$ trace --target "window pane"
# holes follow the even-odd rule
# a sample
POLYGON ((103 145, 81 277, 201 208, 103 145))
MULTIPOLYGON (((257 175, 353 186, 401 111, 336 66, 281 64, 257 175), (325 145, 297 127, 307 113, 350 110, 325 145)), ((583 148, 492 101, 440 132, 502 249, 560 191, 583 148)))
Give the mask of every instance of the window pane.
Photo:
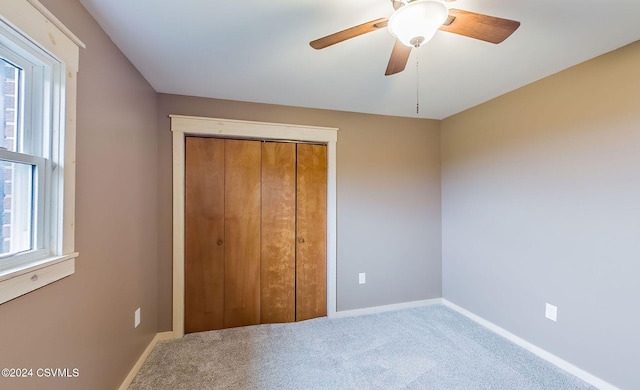
POLYGON ((2 246, 0 255, 4 256, 29 250, 33 248, 33 215, 34 193, 33 178, 34 166, 29 164, 20 163, 5 161, 0 161, 0 168, 3 180, 1 191, 3 209, 2 214, 2 246))
POLYGON ((0 113, 2 116, 0 123, 0 147, 10 151, 18 151, 18 144, 20 141, 20 115, 19 111, 20 105, 20 91, 21 69, 6 61, 0 58, 0 113))

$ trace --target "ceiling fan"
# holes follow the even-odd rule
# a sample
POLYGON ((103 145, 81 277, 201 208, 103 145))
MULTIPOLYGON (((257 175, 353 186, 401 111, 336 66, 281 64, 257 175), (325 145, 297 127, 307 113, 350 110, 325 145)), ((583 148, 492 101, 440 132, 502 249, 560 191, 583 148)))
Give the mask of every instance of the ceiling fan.
POLYGON ((500 43, 507 38, 520 26, 520 22, 457 9, 448 9, 443 0, 391 0, 395 11, 390 18, 379 18, 326 36, 310 42, 310 46, 318 50, 373 31, 386 27, 396 39, 386 71, 385 75, 393 75, 404 70, 410 54, 413 47, 418 47, 431 39, 438 29, 496 44, 500 43))

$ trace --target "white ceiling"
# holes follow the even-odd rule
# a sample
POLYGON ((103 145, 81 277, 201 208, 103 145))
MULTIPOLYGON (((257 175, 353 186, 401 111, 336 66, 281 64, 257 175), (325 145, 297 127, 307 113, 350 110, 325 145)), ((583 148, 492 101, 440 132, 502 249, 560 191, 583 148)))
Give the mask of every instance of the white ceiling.
POLYGON ((224 0, 80 0, 123 52, 158 92, 235 100, 399 116, 442 119, 556 72, 640 39, 640 0, 462 0, 446 3, 450 7, 521 21, 521 27, 503 43, 496 45, 440 31, 432 41, 413 51, 405 71, 394 76, 383 76, 395 40, 385 28, 318 51, 308 45, 311 40, 380 17, 389 17, 393 11, 390 0, 224 0), (419 96, 420 112, 416 114, 417 91, 419 96), (415 70, 419 59, 419 76, 415 70))

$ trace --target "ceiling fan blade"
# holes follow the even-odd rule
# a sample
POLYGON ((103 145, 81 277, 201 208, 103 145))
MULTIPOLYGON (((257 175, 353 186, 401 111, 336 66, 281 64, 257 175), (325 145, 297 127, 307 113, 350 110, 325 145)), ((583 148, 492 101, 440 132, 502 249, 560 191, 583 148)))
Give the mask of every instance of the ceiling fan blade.
POLYGON ((318 50, 344 41, 376 30, 387 26, 388 22, 388 18, 380 18, 334 33, 310 42, 310 46, 318 50))
POLYGON ((457 9, 449 9, 449 17, 440 30, 449 32, 473 38, 496 44, 500 43, 510 36, 520 25, 520 22, 476 13, 457 9))
POLYGON ((395 74, 400 72, 404 70, 410 55, 412 48, 404 45, 397 39, 393 49, 391 55, 385 74, 387 76, 395 74))

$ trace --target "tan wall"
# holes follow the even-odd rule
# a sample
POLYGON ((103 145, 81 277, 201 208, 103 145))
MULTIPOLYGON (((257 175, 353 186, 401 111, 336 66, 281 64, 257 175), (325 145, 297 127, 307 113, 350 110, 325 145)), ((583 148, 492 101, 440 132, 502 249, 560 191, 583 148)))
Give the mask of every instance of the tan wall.
POLYGON ((80 252, 74 275, 4 304, 0 305, 0 367, 33 368, 78 368, 81 376, 71 379, 0 379, 0 389, 114 389, 120 384, 157 329, 157 199, 157 134, 156 93, 119 51, 77 0, 42 0, 44 4, 87 45, 87 50, 81 50, 78 84, 76 229, 76 249, 80 252), (134 309, 142 307, 142 324, 138 329, 133 328, 134 309))
POLYGON ((171 142, 169 114, 190 115, 319 126, 338 127, 337 158, 337 226, 338 311, 441 297, 440 212, 440 188, 439 121, 434 121, 238 102, 161 94, 159 98, 159 219, 159 256, 159 325, 161 330, 169 330, 171 326, 171 142), (367 272, 367 285, 358 285, 358 272, 367 272))
POLYGON ((640 315, 636 309, 640 295, 640 206, 640 41, 537 82, 443 121, 442 135, 443 237, 443 291, 444 297, 593 374, 625 389, 640 388, 637 364, 640 359, 640 339, 636 330, 640 315), (554 323, 544 318, 545 302, 558 305, 558 322, 554 323))

